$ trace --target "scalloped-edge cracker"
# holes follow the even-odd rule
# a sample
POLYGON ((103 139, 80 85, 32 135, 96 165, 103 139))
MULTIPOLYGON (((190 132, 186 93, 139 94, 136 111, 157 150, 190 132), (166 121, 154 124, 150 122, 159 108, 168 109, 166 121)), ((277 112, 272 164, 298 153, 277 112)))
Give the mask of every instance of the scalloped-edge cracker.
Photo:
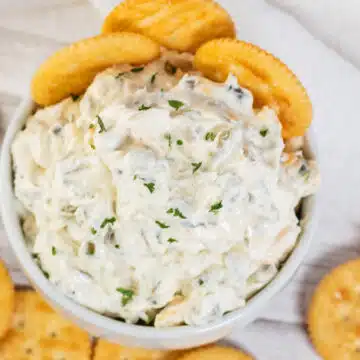
POLYGON ((194 52, 202 44, 213 39, 223 37, 235 37, 235 28, 232 20, 229 14, 218 4, 211 0, 125 0, 112 11, 106 18, 102 28, 103 33, 107 33, 119 31, 131 31, 143 34, 153 39, 158 42, 166 48, 186 52, 194 52))
POLYGON ((360 359, 360 259, 356 259, 348 262, 337 267, 324 277, 316 288, 311 301, 308 313, 308 329, 310 337, 318 353, 326 360, 338 360, 342 359, 351 360, 360 359))
POLYGON ((32 96, 35 102, 42 106, 52 105, 71 95, 79 95, 83 93, 93 80, 97 73, 113 65, 120 64, 129 64, 136 65, 145 64, 155 59, 160 56, 160 46, 152 40, 142 35, 126 32, 120 33, 104 34, 79 41, 57 51, 44 62, 37 70, 32 80, 31 88, 32 96))
POLYGON ((1 313, 0 320, 0 339, 4 336, 10 327, 11 325, 11 321, 15 302, 14 287, 12 280, 4 263, 0 260, 0 286, 1 290, 0 295, 1 313))
POLYGON ((215 81, 224 82, 229 73, 234 74, 237 78, 240 85, 250 90, 254 96, 254 103, 255 107, 260 108, 264 106, 268 106, 276 110, 283 128, 283 137, 288 138, 299 136, 303 136, 310 125, 312 120, 312 105, 306 91, 298 79, 290 69, 278 59, 271 54, 260 48, 252 44, 233 39, 216 39, 205 44, 196 51, 194 62, 195 67, 207 77, 215 81))
POLYGON ((105 340, 99 339, 96 345, 94 355, 94 360, 124 360, 122 359, 131 360, 175 360, 184 352, 180 351, 171 351, 153 350, 147 349, 126 347, 121 345, 115 344, 105 340))
POLYGON ((198 348, 187 353, 179 358, 178 360, 252 360, 252 357, 251 357, 240 350, 235 348, 214 345, 212 346, 207 346, 198 348))
POLYGON ((15 312, 13 316, 11 328, 6 335, 0 342, 0 360, 46 360, 51 359, 62 360, 90 360, 91 350, 91 342, 88 334, 58 314, 46 304, 36 292, 32 291, 21 290, 15 292, 15 312))

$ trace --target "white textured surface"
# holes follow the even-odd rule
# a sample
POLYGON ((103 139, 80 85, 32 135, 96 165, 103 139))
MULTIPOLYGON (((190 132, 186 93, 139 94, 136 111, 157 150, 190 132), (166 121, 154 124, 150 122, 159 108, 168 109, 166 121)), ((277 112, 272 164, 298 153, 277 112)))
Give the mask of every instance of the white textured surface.
MULTIPOLYGON (((321 214, 313 248, 291 283, 263 311, 261 320, 251 325, 244 331, 235 331, 230 339, 243 346, 261 360, 307 360, 317 359, 307 341, 304 325, 305 321, 304 314, 308 299, 319 279, 335 265, 358 256, 360 252, 360 193, 357 188, 360 181, 360 169, 358 164, 360 156, 359 136, 360 130, 357 100, 360 86, 360 72, 310 34, 291 17, 271 7, 262 0, 222 0, 223 5, 230 10, 238 25, 238 37, 253 42, 276 54, 296 72, 308 89, 314 104, 315 114, 313 127, 317 134, 320 152, 323 181, 321 192, 321 214)), ((0 101, 1 128, 5 128, 22 94, 28 91, 28 82, 35 67, 44 57, 65 42, 69 42, 84 36, 89 36, 98 32, 101 22, 95 10, 84 0, 63 0, 50 7, 51 0, 37 0, 38 5, 29 11, 0 11, 0 101)), ((15 280, 22 284, 25 280, 7 244, 6 235, 0 231, 1 256, 9 264, 15 280)))

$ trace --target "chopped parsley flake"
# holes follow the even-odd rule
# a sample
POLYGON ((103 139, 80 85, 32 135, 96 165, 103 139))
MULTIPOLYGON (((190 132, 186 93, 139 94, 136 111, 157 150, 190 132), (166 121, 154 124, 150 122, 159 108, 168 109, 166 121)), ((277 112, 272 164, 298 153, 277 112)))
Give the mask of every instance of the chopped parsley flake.
POLYGON ((183 105, 184 107, 184 103, 180 101, 176 100, 168 100, 168 104, 176 110, 179 110, 183 105))
POLYGON ((133 178, 133 180, 136 180, 138 176, 136 175, 134 175, 133 178))
POLYGON ((167 225, 166 224, 161 222, 157 220, 155 222, 160 228, 165 229, 171 227, 167 225))
POLYGON ((200 163, 192 163, 193 169, 193 173, 194 173, 201 167, 202 163, 203 162, 198 162, 200 163))
POLYGON ((174 217, 179 217, 183 219, 187 219, 186 218, 178 208, 172 209, 174 208, 171 208, 167 210, 168 215, 169 214, 173 214, 174 217))
POLYGON ((174 211, 174 209, 172 208, 168 209, 167 212, 168 214, 172 214, 174 211))
POLYGON ((121 288, 117 288, 116 291, 122 294, 122 305, 124 306, 130 301, 131 301, 134 295, 134 291, 133 290, 121 288))
POLYGON ((132 69, 131 68, 131 72, 135 73, 140 72, 144 70, 144 67, 137 67, 132 69))
POLYGON ((177 70, 177 67, 173 65, 173 64, 168 61, 166 61, 164 67, 165 71, 169 74, 171 75, 175 75, 177 70))
POLYGON ((107 224, 109 224, 113 225, 116 220, 116 218, 114 217, 110 217, 112 218, 105 218, 102 223, 101 222, 100 228, 104 228, 107 224))
POLYGON ((167 134, 164 134, 164 140, 165 138, 168 142, 168 145, 170 149, 172 145, 172 139, 170 134, 169 133, 165 133, 167 134))
POLYGON ((87 243, 87 247, 86 252, 87 255, 94 255, 95 253, 95 245, 94 243, 90 241, 90 242, 87 243))
POLYGON ((57 253, 57 250, 55 246, 52 246, 52 254, 54 257, 57 253))
POLYGON ((198 283, 201 287, 204 283, 204 280, 200 279, 199 278, 198 283))
POLYGON ((31 255, 33 259, 37 260, 41 260, 39 258, 39 254, 37 253, 32 253, 32 255, 31 255))
POLYGON ((97 117, 97 120, 100 127, 99 133, 101 133, 105 131, 106 131, 105 125, 104 124, 100 116, 99 115, 95 116, 97 117))
POLYGON ((151 109, 152 106, 147 106, 143 104, 138 108, 139 111, 143 111, 151 109))
POLYGON ((93 235, 97 234, 97 230, 93 227, 92 226, 90 230, 93 235))
POLYGON ((46 271, 42 269, 41 270, 46 278, 49 279, 50 278, 50 274, 46 271))
POLYGON ((120 72, 122 73, 118 73, 115 78, 118 79, 127 73, 125 72, 120 72))
POLYGON ((72 99, 74 102, 78 100, 80 96, 81 95, 72 94, 70 95, 72 99))
POLYGON ((216 134, 212 132, 207 132, 205 136, 205 140, 208 141, 214 141, 216 137, 216 134))
POLYGON ((117 243, 115 246, 116 249, 119 249, 120 247, 119 243, 118 245, 117 243))
POLYGON ((151 194, 152 193, 153 193, 155 189, 155 184, 153 183, 144 183, 144 186, 147 187, 151 194))
POLYGON ((219 201, 219 202, 213 204, 210 209, 209 212, 213 212, 215 214, 223 207, 222 202, 223 201, 219 201))
POLYGON ((90 147, 94 150, 96 150, 96 148, 94 144, 90 143, 90 147))
POLYGON ((167 240, 169 243, 173 243, 178 241, 174 238, 170 238, 167 240))
POLYGON ((177 141, 177 145, 181 146, 182 144, 183 146, 183 140, 179 139, 177 141))
POLYGON ((152 75, 150 79, 150 83, 153 84, 154 84, 155 81, 158 74, 157 72, 153 74, 152 75))
POLYGON ((262 137, 266 137, 266 136, 268 133, 268 129, 264 128, 260 130, 260 134, 262 137))
POLYGON ((94 124, 90 124, 89 127, 89 129, 91 129, 95 128, 95 125, 94 124))

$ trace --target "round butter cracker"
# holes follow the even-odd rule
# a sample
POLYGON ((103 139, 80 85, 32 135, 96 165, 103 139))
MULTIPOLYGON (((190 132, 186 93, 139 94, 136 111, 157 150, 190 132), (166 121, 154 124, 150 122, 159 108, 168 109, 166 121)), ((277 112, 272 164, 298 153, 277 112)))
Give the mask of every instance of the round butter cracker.
POLYGON ((113 65, 120 64, 127 64, 138 65, 147 63, 160 56, 160 46, 152 40, 142 35, 132 33, 124 32, 120 33, 105 34, 79 41, 56 52, 43 63, 36 72, 32 80, 31 89, 33 100, 40 105, 46 106, 54 104, 71 95, 80 95, 85 91, 95 77, 97 73, 113 65))
POLYGON ((1 290, 0 295, 1 313, 0 322, 0 339, 4 336, 10 327, 11 326, 11 322, 15 301, 15 297, 14 286, 10 276, 7 269, 2 261, 0 261, 0 286, 1 290))
POLYGON ((15 292, 15 312, 13 316, 12 325, 5 337, 0 342, 0 359, 5 360, 45 360, 49 359, 64 360, 90 360, 91 350, 91 342, 88 334, 65 319, 58 314, 46 304, 35 291, 22 291, 15 292))
POLYGON ((287 66, 278 59, 269 53, 252 44, 233 39, 216 39, 205 44, 196 51, 194 62, 195 68, 202 72, 205 76, 215 81, 224 82, 230 73, 236 76, 240 85, 250 90, 254 96, 254 103, 255 107, 260 108, 264 106, 268 106, 276 110, 283 127, 283 137, 288 138, 299 136, 303 136, 310 125, 312 120, 312 107, 311 102, 304 88, 300 82, 287 66))
POLYGON ((250 356, 239 350, 234 348, 219 346, 207 346, 198 348, 189 352, 178 359, 179 360, 253 360, 250 356))
POLYGON ((324 360, 338 360, 342 359, 351 360, 360 359, 360 258, 346 263, 337 267, 322 279, 320 283, 317 287, 312 298, 308 313, 308 330, 313 344, 318 352, 324 360))
POLYGON ((102 28, 103 33, 107 33, 119 31, 130 31, 143 34, 158 42, 166 48, 186 52, 194 52, 202 44, 213 39, 223 37, 235 37, 235 27, 229 14, 218 4, 211 0, 125 0, 112 11, 106 18, 102 28))

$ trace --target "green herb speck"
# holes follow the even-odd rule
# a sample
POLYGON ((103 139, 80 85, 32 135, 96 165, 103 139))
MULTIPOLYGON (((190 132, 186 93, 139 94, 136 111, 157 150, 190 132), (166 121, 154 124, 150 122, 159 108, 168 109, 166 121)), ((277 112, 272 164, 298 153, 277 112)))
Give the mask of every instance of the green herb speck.
POLYGON ((97 234, 97 230, 93 227, 92 226, 90 230, 93 235, 97 234))
POLYGON ((198 162, 200 163, 192 163, 193 169, 193 173, 194 173, 201 167, 202 163, 203 162, 198 162))
POLYGON ((176 110, 179 110, 183 105, 184 107, 184 103, 180 101, 176 100, 168 100, 168 104, 176 110))
POLYGON ((172 214, 174 211, 174 209, 173 208, 169 208, 167 211, 168 214, 172 214))
POLYGON ((136 180, 138 176, 136 175, 134 175, 133 178, 134 182, 136 180))
POLYGON ((152 106, 147 106, 143 104, 137 109, 140 111, 144 111, 148 110, 152 108, 152 106))
POLYGON ((49 272, 46 271, 42 269, 41 270, 46 278, 49 279, 50 277, 50 276, 49 272))
POLYGON ((218 201, 220 202, 215 203, 212 205, 211 206, 209 212, 213 212, 215 214, 223 207, 222 202, 223 201, 218 201))
POLYGON ((177 141, 177 145, 181 146, 182 144, 183 146, 183 140, 179 139, 177 141))
POLYGON ((115 221, 116 223, 116 218, 114 217, 110 217, 112 218, 105 218, 102 223, 101 222, 100 228, 104 228, 107 224, 109 224, 113 225, 114 223, 115 221))
POLYGON ((205 282, 201 279, 200 280, 199 278, 198 283, 201 287, 204 283, 205 282))
POLYGON ((52 254, 54 257, 57 253, 57 250, 55 246, 52 246, 52 254))
POLYGON ((151 194, 152 193, 153 193, 155 189, 155 184, 153 183, 144 183, 144 186, 147 187, 151 194))
POLYGON ((167 134, 164 134, 164 140, 165 138, 168 142, 168 145, 170 149, 172 145, 172 138, 170 134, 169 133, 165 133, 167 134))
POLYGON ((176 217, 180 217, 182 219, 186 219, 186 218, 178 208, 177 208, 173 210, 175 211, 174 212, 173 216, 176 217))
POLYGON ((99 133, 105 132, 106 130, 105 126, 100 116, 99 115, 95 116, 97 117, 97 120, 100 127, 99 133))
POLYGON ((135 73, 140 72, 144 70, 144 67, 137 67, 132 69, 131 68, 131 72, 135 73))
POLYGON ((125 72, 120 72, 122 73, 118 73, 115 77, 117 79, 118 79, 127 73, 125 72))
POLYGON ((89 129, 91 129, 95 128, 95 125, 91 123, 89 126, 89 129))
POLYGON ((169 226, 164 223, 157 220, 155 222, 160 228, 165 229, 171 227, 169 226))
POLYGON ((119 243, 118 245, 117 243, 115 246, 116 249, 119 249, 120 247, 119 243))
POLYGON ((264 128, 260 130, 260 134, 262 137, 266 137, 266 136, 268 133, 268 129, 264 128))
POLYGON ((174 238, 170 238, 167 240, 169 243, 173 243, 178 241, 174 238))
POLYGON ((121 288, 117 288, 116 291, 122 294, 122 305, 124 306, 130 301, 131 301, 134 295, 134 291, 133 290, 121 288))
POLYGON ((157 72, 153 74, 152 75, 150 79, 150 83, 153 84, 154 84, 155 81, 158 74, 157 72))

